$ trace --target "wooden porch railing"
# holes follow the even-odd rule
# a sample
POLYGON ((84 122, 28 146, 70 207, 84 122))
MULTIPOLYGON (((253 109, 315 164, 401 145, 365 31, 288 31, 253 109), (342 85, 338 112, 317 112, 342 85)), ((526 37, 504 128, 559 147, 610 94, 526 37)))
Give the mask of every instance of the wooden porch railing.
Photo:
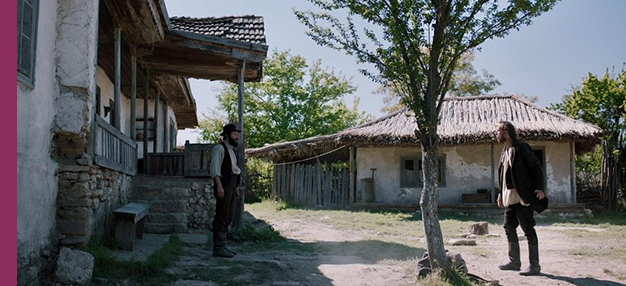
POLYGON ((191 144, 187 141, 185 145, 184 153, 148 153, 148 162, 149 166, 148 171, 148 175, 163 176, 174 176, 197 177, 209 177, 210 155, 212 148, 216 145, 212 144, 191 144))
POLYGON ((137 143, 117 129, 112 126, 97 114, 95 117, 95 138, 94 161, 97 165, 134 176, 137 172, 137 143))
POLYGON ((184 153, 149 153, 149 175, 164 176, 184 176, 184 153))

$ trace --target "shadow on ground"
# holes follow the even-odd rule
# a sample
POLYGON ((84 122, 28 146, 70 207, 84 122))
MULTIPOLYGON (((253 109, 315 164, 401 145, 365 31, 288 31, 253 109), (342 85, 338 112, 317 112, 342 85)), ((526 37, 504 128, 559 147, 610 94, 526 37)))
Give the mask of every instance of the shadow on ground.
POLYGON ((550 279, 562 281, 570 283, 579 286, 600 286, 598 285, 607 286, 626 286, 626 284, 619 283, 611 281, 604 280, 600 280, 588 277, 582 278, 575 278, 563 276, 559 276, 550 274, 543 274, 543 276, 550 279))

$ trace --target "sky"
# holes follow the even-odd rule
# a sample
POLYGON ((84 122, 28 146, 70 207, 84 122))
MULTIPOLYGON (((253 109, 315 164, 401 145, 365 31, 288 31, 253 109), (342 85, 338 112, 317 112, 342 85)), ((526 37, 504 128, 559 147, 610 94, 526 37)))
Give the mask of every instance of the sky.
MULTIPOLYGON (((484 69, 496 77, 502 84, 491 93, 523 94, 537 96, 539 105, 544 107, 557 102, 574 87, 580 85, 584 77, 591 73, 603 75, 607 69, 615 68, 619 72, 626 62, 626 0, 562 0, 550 11, 534 19, 532 25, 521 27, 519 31, 512 31, 507 37, 489 40, 481 45, 481 50, 476 52, 474 65, 477 70, 484 69)), ((319 46, 305 34, 306 29, 295 16, 292 9, 307 10, 316 8, 306 0, 212 0, 165 0, 166 6, 170 17, 176 16, 199 17, 217 17, 235 15, 256 15, 264 17, 266 41, 271 53, 275 50, 290 50, 292 54, 301 55, 310 62, 321 58, 322 65, 351 79, 352 83, 358 88, 354 95, 346 97, 346 102, 352 103, 355 96, 360 98, 359 109, 377 117, 382 116, 382 95, 372 94, 379 86, 357 71, 364 66, 358 64, 354 58, 342 52, 319 46)), ((211 108, 217 108, 216 93, 222 82, 191 79, 191 88, 197 104, 199 120, 211 108)), ((182 145, 185 141, 196 142, 199 135, 195 130, 181 130, 178 135, 178 144, 182 145)))

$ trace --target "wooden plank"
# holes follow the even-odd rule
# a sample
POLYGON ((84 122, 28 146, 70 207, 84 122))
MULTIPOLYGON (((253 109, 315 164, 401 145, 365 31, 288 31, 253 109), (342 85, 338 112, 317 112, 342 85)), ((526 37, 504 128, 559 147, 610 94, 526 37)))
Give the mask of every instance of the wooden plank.
POLYGON ((116 240, 120 242, 124 250, 130 251, 134 251, 134 244, 136 236, 136 224, 130 219, 120 217, 122 218, 117 219, 116 225, 115 236, 116 240))
POLYGON ((135 222, 139 221, 147 215, 149 211, 149 205, 145 204, 137 203, 129 203, 113 211, 116 217, 119 216, 125 217, 129 217, 133 218, 135 222))
POLYGON ((261 44, 256 44, 239 41, 213 36, 201 35, 201 34, 182 31, 176 30, 170 30, 171 34, 177 36, 194 40, 198 41, 230 46, 245 49, 263 52, 268 52, 268 46, 261 44))
POLYGON ((120 130, 116 129, 112 126, 105 120, 99 116, 95 116, 98 127, 99 127, 110 133, 117 138, 120 139, 128 144, 132 146, 136 145, 136 143, 129 137, 120 131, 120 130))
POLYGON ((130 175, 136 175, 137 171, 137 169, 130 166, 127 166, 108 158, 97 155, 95 155, 94 158, 94 162, 98 165, 106 168, 124 173, 130 175))
POLYGON ((318 206, 322 206, 323 201, 322 196, 322 170, 320 162, 319 163, 319 159, 316 164, 316 170, 315 168, 316 176, 316 182, 317 204, 318 206))

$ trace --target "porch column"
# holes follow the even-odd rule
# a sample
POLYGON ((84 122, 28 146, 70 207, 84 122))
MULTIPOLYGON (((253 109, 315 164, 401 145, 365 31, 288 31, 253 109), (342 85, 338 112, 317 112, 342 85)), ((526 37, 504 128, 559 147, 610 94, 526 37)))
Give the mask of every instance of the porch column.
POLYGON ((496 198, 495 185, 495 174, 494 155, 494 143, 492 143, 490 144, 491 150, 490 154, 491 158, 491 182, 492 198, 492 202, 495 202, 496 198))
POLYGON ((158 116, 159 112, 158 111, 160 97, 160 93, 161 92, 157 91, 155 99, 154 108, 154 137, 153 152, 157 154, 158 131, 158 116))
POLYGON ((573 203, 577 203, 576 188, 576 181, 575 160, 575 146, 574 142, 570 142, 570 165, 571 195, 572 197, 571 202, 573 203))
POLYGON ((238 129, 241 130, 239 137, 238 160, 241 170, 241 185, 239 186, 240 196, 237 200, 234 214, 232 222, 234 227, 239 227, 243 224, 244 203, 244 199, 246 187, 246 174, 245 151, 245 137, 243 132, 244 128, 243 122, 244 118, 243 119, 244 89, 245 67, 245 61, 242 61, 242 63, 238 70, 238 129))
POLYGON ((352 205, 355 201, 355 152, 355 147, 350 147, 349 150, 349 176, 350 174, 349 183, 349 205, 352 205))
POLYGON ((115 129, 121 130, 120 118, 121 108, 121 32, 120 28, 116 26, 114 29, 115 49, 115 68, 114 99, 114 116, 113 120, 115 129))
POLYGON ((144 131, 143 142, 144 174, 148 174, 148 131, 148 108, 149 86, 149 71, 150 70, 146 69, 146 77, 145 90, 143 106, 143 129, 144 131))
POLYGON ((136 142, 136 103, 137 83, 136 79, 137 75, 137 60, 136 56, 133 51, 131 58, 131 100, 130 123, 130 129, 131 139, 136 142))

